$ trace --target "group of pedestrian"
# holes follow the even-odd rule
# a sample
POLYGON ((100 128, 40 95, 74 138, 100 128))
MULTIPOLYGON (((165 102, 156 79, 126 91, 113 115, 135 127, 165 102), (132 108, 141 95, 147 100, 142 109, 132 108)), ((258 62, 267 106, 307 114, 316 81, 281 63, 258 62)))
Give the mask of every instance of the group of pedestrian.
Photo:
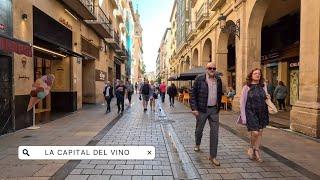
POLYGON ((147 110, 149 100, 150 102, 150 107, 151 111, 155 111, 155 101, 157 98, 158 97, 155 84, 154 85, 154 81, 151 81, 149 84, 149 80, 145 78, 144 81, 144 83, 140 85, 140 89, 139 91, 140 95, 140 99, 143 101, 143 105, 144 111, 145 113, 147 110))
POLYGON ((107 108, 106 109, 106 113, 111 112, 111 108, 110 105, 111 101, 115 93, 115 96, 117 100, 118 114, 121 113, 123 113, 124 109, 124 105, 125 97, 129 98, 128 99, 129 105, 131 105, 132 97, 133 92, 134 94, 134 87, 131 81, 127 81, 126 85, 122 80, 118 80, 118 78, 115 83, 115 88, 113 91, 113 87, 109 80, 107 81, 104 88, 103 93, 106 103, 107 108))
MULTIPOLYGON (((274 90, 264 79, 260 68, 255 68, 247 75, 246 82, 242 89, 240 100, 240 115, 238 121, 242 121, 242 124, 246 125, 247 129, 250 134, 250 144, 247 152, 249 159, 263 162, 261 155, 260 149, 262 138, 263 129, 269 124, 269 113, 266 99, 276 98, 281 108, 285 109, 284 100, 287 94, 287 89, 281 80, 278 85, 274 90)), ((197 76, 194 82, 190 102, 192 112, 196 119, 195 140, 195 144, 194 151, 199 152, 204 127, 208 119, 210 128, 210 154, 209 159, 215 166, 220 166, 220 163, 217 159, 217 153, 219 134, 219 114, 223 92, 222 89, 222 81, 214 63, 211 62, 206 65, 206 73, 197 76)), ((129 80, 125 86, 122 80, 116 81, 115 94, 117 99, 118 113, 123 112, 124 108, 124 98, 126 93, 130 105, 131 103, 131 97, 135 89, 140 95, 140 100, 143 100, 143 104, 144 112, 147 111, 148 103, 150 100, 150 107, 151 111, 155 111, 155 101, 160 93, 162 102, 164 103, 166 93, 169 95, 170 107, 174 107, 174 99, 177 94, 177 88, 173 83, 167 88, 164 81, 157 87, 152 80, 149 84, 149 79, 144 79, 143 83, 135 83, 134 87, 129 80)), ((110 82, 107 82, 103 93, 107 103, 107 112, 110 112, 110 102, 113 97, 113 88, 110 82)), ((230 98, 234 97, 235 93, 234 89, 230 87, 228 94, 230 98)))
MULTIPOLYGON (((217 159, 217 151, 219 135, 219 112, 221 104, 221 99, 223 94, 222 89, 222 82, 220 77, 216 70, 216 65, 212 62, 207 64, 205 74, 199 75, 196 78, 193 85, 190 103, 191 108, 196 120, 195 139, 195 144, 194 151, 199 152, 201 141, 203 134, 203 130, 207 120, 209 121, 210 131, 210 152, 209 159, 215 166, 220 166, 220 163, 217 159)), ((240 99, 240 115, 239 119, 245 124, 250 135, 250 144, 247 153, 249 158, 258 162, 263 162, 261 155, 260 149, 262 138, 263 129, 269 124, 269 114, 268 107, 266 103, 266 99, 271 99, 271 95, 268 93, 267 86, 262 75, 261 69, 255 68, 247 75, 246 83, 243 87, 240 99)), ((279 81, 279 85, 275 90, 273 94, 277 100, 286 98, 280 94, 286 94, 286 91, 284 87, 283 82, 279 81)), ((233 97, 235 93, 230 89, 230 97, 233 97)))

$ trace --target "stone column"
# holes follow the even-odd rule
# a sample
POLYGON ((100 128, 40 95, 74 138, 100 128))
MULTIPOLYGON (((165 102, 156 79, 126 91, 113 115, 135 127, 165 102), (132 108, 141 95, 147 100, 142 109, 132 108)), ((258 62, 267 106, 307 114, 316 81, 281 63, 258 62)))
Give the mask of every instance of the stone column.
POLYGON ((301 1, 301 10, 300 55, 300 64, 299 87, 299 99, 293 107, 290 113, 290 126, 292 130, 296 131, 301 132, 310 136, 315 137, 320 137, 320 76, 319 72, 320 62, 320 51, 319 53, 320 45, 320 28, 319 24, 320 20, 320 1, 316 0, 310 0, 308 1, 301 1))
POLYGON ((223 91, 225 92, 227 90, 228 80, 227 62, 227 53, 228 55, 227 49, 223 50, 218 50, 218 52, 216 52, 216 59, 219 59, 216 62, 217 71, 221 72, 224 75, 221 78, 223 86, 223 91))

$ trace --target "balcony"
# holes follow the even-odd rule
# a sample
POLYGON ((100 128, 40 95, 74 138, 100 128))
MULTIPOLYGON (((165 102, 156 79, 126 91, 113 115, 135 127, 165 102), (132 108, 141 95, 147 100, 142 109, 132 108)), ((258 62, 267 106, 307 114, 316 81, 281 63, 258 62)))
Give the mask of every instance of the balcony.
POLYGON ((204 27, 206 24, 206 23, 210 21, 209 16, 209 14, 208 1, 206 2, 204 2, 201 7, 200 7, 198 11, 196 11, 196 25, 197 29, 200 28, 200 29, 204 27))
POLYGON ((119 36, 117 32, 113 32, 113 36, 110 38, 105 38, 106 42, 114 49, 119 49, 120 47, 120 40, 119 36))
POLYGON ((93 0, 60 0, 65 4, 74 12, 83 19, 86 20, 95 20, 96 18, 94 14, 94 9, 93 0))
POLYGON ((113 34, 111 21, 109 20, 107 16, 104 12, 99 6, 95 6, 95 15, 97 19, 95 20, 86 20, 85 22, 89 24, 102 38, 111 38, 113 34))
POLYGON ((189 24, 187 31, 187 40, 190 41, 194 39, 196 35, 196 29, 195 22, 193 21, 190 23, 189 24))
POLYGON ((121 56, 122 58, 126 58, 127 56, 127 52, 124 45, 123 44, 122 42, 118 49, 115 50, 117 54, 121 56))
POLYGON ((215 11, 220 8, 222 7, 222 5, 227 1, 225 0, 211 0, 210 5, 209 5, 211 10, 214 11, 215 11))
POLYGON ((119 23, 123 23, 124 22, 123 17, 123 10, 119 9, 115 9, 117 10, 114 10, 114 14, 119 23))

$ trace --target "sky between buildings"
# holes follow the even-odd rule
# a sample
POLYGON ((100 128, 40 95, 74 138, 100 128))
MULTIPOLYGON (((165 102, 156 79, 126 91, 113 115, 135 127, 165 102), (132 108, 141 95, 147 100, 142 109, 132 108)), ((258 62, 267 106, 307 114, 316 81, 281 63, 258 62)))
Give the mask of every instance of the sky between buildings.
POLYGON ((143 36, 142 34, 143 42, 143 57, 146 67, 146 71, 148 72, 156 70, 156 61, 158 53, 158 50, 166 28, 170 26, 170 17, 173 4, 174 0, 132 0, 134 8, 136 10, 138 6, 138 11, 141 17, 140 19, 143 30, 143 36))

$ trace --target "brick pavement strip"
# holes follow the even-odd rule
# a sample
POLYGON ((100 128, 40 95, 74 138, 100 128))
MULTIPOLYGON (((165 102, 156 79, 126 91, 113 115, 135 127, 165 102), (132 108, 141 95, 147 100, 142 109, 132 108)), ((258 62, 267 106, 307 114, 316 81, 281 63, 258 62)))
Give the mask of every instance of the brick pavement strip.
MULTIPOLYGON (((197 169, 202 179, 247 179, 266 178, 264 179, 273 178, 287 178, 304 179, 303 175, 292 169, 278 160, 265 153, 262 154, 265 161, 264 163, 259 163, 249 160, 246 154, 246 148, 248 147, 248 143, 222 127, 220 127, 219 133, 218 158, 221 163, 221 167, 215 167, 211 164, 208 164, 207 160, 209 152, 209 126, 205 125, 201 147, 201 151, 198 153, 193 152, 194 140, 195 120, 191 113, 173 113, 177 111, 191 112, 179 103, 177 103, 174 109, 167 106, 163 107, 171 121, 176 133, 183 144, 193 163, 197 169)), ((224 117, 220 115, 220 120, 224 117)))

